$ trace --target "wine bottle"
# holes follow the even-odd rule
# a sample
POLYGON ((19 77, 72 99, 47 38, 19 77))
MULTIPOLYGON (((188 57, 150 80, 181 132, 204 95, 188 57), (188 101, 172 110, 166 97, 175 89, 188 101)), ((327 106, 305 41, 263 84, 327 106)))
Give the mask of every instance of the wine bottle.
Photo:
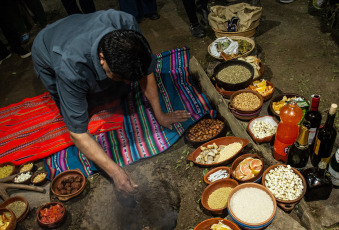
POLYGON ((316 137, 315 143, 312 155, 311 156, 311 161, 312 165, 316 167, 321 160, 325 161, 328 165, 330 159, 333 147, 337 134, 337 132, 333 126, 336 113, 337 109, 337 104, 332 104, 329 111, 327 115, 327 118, 325 123, 324 126, 320 127, 318 133, 316 137))
POLYGON ((339 187, 339 148, 333 156, 332 157, 329 166, 328 170, 331 175, 331 178, 333 186, 339 187))
POLYGON ((310 122, 310 127, 309 132, 308 143, 310 147, 310 151, 313 151, 314 144, 313 140, 315 139, 317 132, 320 126, 322 117, 320 112, 318 111, 320 99, 320 95, 312 95, 312 100, 311 107, 306 113, 304 119, 305 120, 309 122, 310 122))
POLYGON ((309 134, 310 122, 306 121, 304 121, 300 126, 299 130, 299 134, 297 138, 294 143, 289 150, 286 164, 290 165, 300 171, 304 169, 308 162, 309 156, 309 151, 308 138, 309 134))

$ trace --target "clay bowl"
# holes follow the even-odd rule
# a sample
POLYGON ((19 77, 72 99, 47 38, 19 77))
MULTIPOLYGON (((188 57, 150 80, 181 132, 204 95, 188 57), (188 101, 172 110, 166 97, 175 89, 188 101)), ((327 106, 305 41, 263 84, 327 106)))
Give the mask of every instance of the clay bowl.
POLYGON ((62 203, 56 202, 50 202, 40 207, 37 213, 37 220, 39 225, 44 228, 52 229, 60 227, 64 222, 66 218, 66 211, 65 207, 62 203), (49 207, 54 206, 56 205, 60 205, 61 207, 61 209, 59 213, 61 213, 61 217, 50 223, 46 223, 42 221, 42 217, 40 211, 41 211, 46 208, 51 208, 49 207))
POLYGON ((214 224, 218 224, 220 220, 223 224, 224 224, 231 228, 233 230, 240 230, 240 228, 234 223, 228 220, 221 218, 210 218, 212 219, 208 219, 198 224, 194 229, 195 230, 209 230, 212 225, 214 224))
POLYGON ((66 201, 72 198, 77 196, 84 190, 86 182, 85 175, 84 177, 83 173, 78 169, 74 170, 68 170, 63 172, 58 175, 52 180, 51 187, 52 192, 58 199, 62 201, 66 201), (78 176, 81 178, 81 187, 75 191, 70 193, 71 194, 61 194, 61 192, 57 189, 59 185, 61 185, 62 184, 64 180, 68 180, 72 177, 75 177, 78 176))
POLYGON ((34 163, 32 162, 27 162, 23 164, 18 168, 17 172, 20 173, 28 171, 33 171, 34 169, 34 163))
POLYGON ((231 166, 231 174, 232 178, 239 182, 239 184, 249 182, 260 183, 260 181, 264 172, 264 164, 262 158, 256 154, 245 154, 240 156, 234 160, 231 166), (238 179, 235 175, 237 166, 245 159, 247 158, 250 157, 261 160, 262 164, 262 167, 258 174, 251 178, 246 180, 242 180, 238 179))
POLYGON ((18 184, 30 184, 31 178, 33 174, 31 171, 25 171, 27 172, 18 173, 13 179, 13 183, 18 184), (23 174, 29 174, 30 176, 30 177, 23 181, 18 182, 17 179, 18 177, 22 175, 23 174))
MULTIPOLYGON (((271 192, 265 187, 262 185, 255 183, 246 183, 244 184, 238 185, 237 187, 232 190, 229 196, 228 201, 227 210, 230 216, 235 223, 243 229, 261 229, 265 228, 269 225, 270 225, 273 220, 274 219, 276 214, 277 204, 275 198, 271 192), (237 216, 235 214, 232 205, 234 206, 236 201, 232 200, 235 194, 241 190, 248 188, 254 188, 259 189, 265 192, 269 195, 272 200, 273 204, 273 211, 271 215, 264 221, 259 223, 249 223, 241 219, 237 216)), ((262 209, 263 207, 262 203, 259 204, 258 207, 254 207, 254 203, 257 204, 257 199, 252 201, 254 202, 253 203, 249 202, 245 204, 243 204, 247 207, 253 207, 256 209, 252 213, 259 209, 262 209)), ((260 197, 257 198, 260 199, 260 197)))
POLYGON ((209 197, 212 193, 218 189, 223 188, 229 187, 233 189, 234 188, 237 186, 238 186, 238 182, 236 180, 230 179, 221 179, 207 186, 203 192, 201 198, 201 203, 205 209, 212 213, 213 214, 217 215, 222 214, 226 211, 227 203, 223 208, 215 209, 209 207, 208 202, 209 197))
POLYGON ((209 176, 214 173, 220 170, 226 170, 226 173, 229 175, 225 178, 222 179, 226 179, 230 178, 230 173, 231 171, 229 167, 225 166, 221 166, 210 170, 210 171, 206 173, 204 177, 204 181, 206 184, 210 184, 215 182, 219 180, 217 180, 212 182, 208 180, 209 176))
POLYGON ((255 118, 249 121, 247 126, 247 130, 249 134, 255 142, 261 143, 266 142, 270 142, 273 138, 275 135, 275 133, 269 136, 263 137, 264 138, 259 138, 254 135, 255 132, 253 130, 253 124, 257 121, 267 122, 271 124, 276 127, 278 126, 278 121, 272 116, 270 116, 266 115, 268 116, 263 116, 255 118))
POLYGON ((274 111, 273 106, 273 102, 278 102, 282 100, 285 95, 288 98, 299 97, 303 98, 307 103, 309 108, 310 104, 309 101, 304 97, 298 94, 292 93, 283 93, 285 94, 280 94, 272 98, 269 105, 269 109, 272 114, 279 119, 280 119, 280 115, 276 112, 274 111))
POLYGON ((259 115, 261 111, 262 107, 261 108, 253 113, 240 113, 235 110, 231 109, 232 114, 238 119, 244 121, 248 121, 253 119, 259 116, 259 115))
POLYGON ((245 89, 243 90, 239 90, 232 94, 230 98, 229 108, 240 114, 252 114, 258 111, 262 107, 263 103, 263 97, 257 92, 251 90, 245 89), (242 93, 250 93, 258 97, 260 101, 259 105, 255 108, 246 110, 241 108, 238 108, 234 103, 235 98, 242 93))
MULTIPOLYGON (((306 186, 307 188, 306 182, 303 176, 299 171, 292 167, 291 167, 294 173, 298 175, 302 180, 303 186, 304 188, 302 193, 297 199, 291 200, 284 200, 276 198, 277 203, 279 207, 288 212, 293 210, 296 204, 300 203, 299 202, 304 196, 306 192, 306 186)), ((282 166, 287 167, 287 165, 285 164, 275 164, 277 165, 273 165, 267 168, 263 174, 262 179, 262 183, 266 188, 265 181, 265 177, 270 170, 275 168, 281 165, 282 166)))
POLYGON ((15 230, 16 228, 17 221, 15 216, 13 212, 9 209, 5 208, 0 208, 0 215, 3 215, 5 213, 10 213, 10 217, 9 224, 6 228, 6 230, 15 230))
POLYGON ((230 99, 231 95, 235 92, 237 91, 227 91, 220 87, 219 87, 217 83, 215 85, 216 89, 224 98, 229 99, 230 99))
POLYGON ((219 116, 218 116, 214 119, 217 119, 223 122, 224 124, 223 128, 216 134, 214 136, 204 140, 198 141, 194 141, 189 138, 189 135, 191 131, 198 123, 204 119, 212 119, 208 116, 207 116, 203 118, 196 123, 190 126, 186 131, 184 135, 185 141, 185 142, 189 143, 194 147, 196 148, 207 142, 212 140, 216 138, 226 136, 226 135, 228 128, 226 120, 223 117, 219 116))
MULTIPOLYGON (((3 175, 0 178, 4 178, 10 176, 14 174, 16 170, 16 168, 14 164, 15 163, 10 162, 7 162, 0 164, 0 172, 4 170, 1 169, 4 167, 12 167, 11 171, 8 170, 8 173, 3 175)), ((2 172, 1 174, 3 174, 2 172)))
POLYGON ((16 216, 16 222, 19 222, 23 220, 27 215, 29 211, 29 204, 27 200, 24 197, 20 196, 13 196, 15 197, 11 197, 4 201, 0 206, 1 208, 5 208, 10 209, 7 206, 16 201, 20 201, 25 203, 26 207, 20 216, 16 216))
MULTIPOLYGON (((264 95, 259 92, 259 93, 263 98, 264 101, 267 101, 272 98, 273 94, 274 94, 275 88, 274 84, 268 81, 266 81, 266 85, 269 86, 271 86, 273 89, 271 93, 266 95, 264 95)), ((252 90, 256 92, 258 92, 254 90, 249 87, 254 83, 252 82, 250 86, 248 87, 247 88, 247 89, 252 90)))
POLYGON ((213 76, 220 87, 221 87, 225 90, 230 91, 234 91, 242 89, 248 87, 253 80, 254 74, 254 67, 250 64, 245 61, 239 60, 230 60, 226 62, 222 62, 216 65, 214 69, 214 74, 213 76), (218 73, 224 69, 234 65, 240 66, 238 65, 242 66, 250 71, 250 75, 249 78, 242 82, 236 83, 234 84, 225 82, 217 78, 218 73))
POLYGON ((40 171, 36 171, 31 178, 31 183, 37 186, 43 185, 47 180, 47 174, 46 170, 38 170, 40 171), (37 181, 37 180, 34 179, 38 176, 41 175, 41 179, 37 181))
POLYGON ((209 167, 221 165, 226 164, 232 161, 241 151, 249 142, 249 140, 237 137, 231 136, 227 136, 229 137, 223 137, 212 140, 200 146, 190 154, 187 159, 198 165, 205 167, 209 167), (232 156, 229 158, 222 161, 210 164, 204 164, 196 161, 197 155, 198 157, 201 152, 201 151, 200 147, 206 147, 207 145, 211 145, 214 143, 219 146, 220 145, 228 145, 233 143, 235 142, 239 142, 242 146, 240 150, 232 156))

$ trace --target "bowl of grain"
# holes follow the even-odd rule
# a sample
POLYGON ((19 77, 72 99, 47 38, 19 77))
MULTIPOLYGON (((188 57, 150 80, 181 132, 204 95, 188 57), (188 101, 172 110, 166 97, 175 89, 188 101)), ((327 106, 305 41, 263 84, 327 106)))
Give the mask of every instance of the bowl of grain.
POLYGON ((294 168, 289 165, 281 164, 277 164, 271 166, 267 168, 263 174, 262 183, 266 188, 270 190, 276 199, 278 206, 285 211, 292 211, 297 203, 303 198, 306 192, 306 182, 302 174, 298 170, 294 168))
POLYGON ((261 116, 253 119, 248 122, 247 129, 248 132, 254 141, 260 143, 266 142, 270 142, 273 138, 275 135, 278 124, 278 122, 273 116, 269 116, 268 115, 264 116, 261 116))
POLYGON ((277 204, 275 198, 271 192, 264 186, 256 183, 246 183, 237 186, 231 191, 229 195, 228 200, 227 210, 232 220, 243 229, 261 229, 265 228, 270 225, 274 218, 276 214, 277 204))
POLYGON ((229 167, 225 166, 219 166, 221 167, 217 167, 213 169, 212 169, 206 173, 204 177, 204 181, 206 184, 210 184, 222 179, 226 179, 230 178, 230 171, 231 171, 229 167))
POLYGON ((0 179, 3 178, 13 175, 15 172, 16 167, 15 166, 12 162, 6 162, 1 164, 0 165, 0 179))
POLYGON ((260 183, 262 176, 264 172, 264 166, 262 158, 256 154, 245 154, 236 158, 233 162, 231 166, 231 176, 240 183, 252 182, 256 183, 260 183))
POLYGON ((47 178, 47 174, 46 170, 39 170, 35 172, 31 178, 31 183, 35 185, 42 185, 46 182, 47 178))
POLYGON ((230 230, 240 230, 240 228, 234 223, 228 220, 221 218, 211 218, 206 220, 205 220, 197 225, 194 229, 195 230, 207 230, 211 229, 230 230))
POLYGON ((204 208, 213 214, 223 214, 226 210, 228 198, 228 196, 233 189, 238 185, 238 181, 231 179, 224 179, 217 181, 207 186, 203 192, 201 198, 201 203, 204 208))
POLYGON ((20 166, 19 165, 18 172, 19 173, 30 171, 33 171, 34 167, 34 166, 33 162, 27 162, 25 163, 20 166))
POLYGON ((259 110, 260 110, 263 104, 263 99, 261 95, 257 92, 250 90, 239 90, 233 94, 232 95, 230 99, 229 108, 240 114, 251 114, 255 113, 259 110))
POLYGON ((24 197, 20 196, 13 196, 15 197, 11 197, 6 200, 1 204, 1 208, 6 208, 11 210, 14 214, 16 218, 16 221, 19 222, 23 220, 27 215, 29 211, 29 206, 28 202, 24 197))
POLYGON ((228 137, 223 137, 212 140, 202 145, 196 149, 189 155, 187 159, 192 162, 203 167, 219 166, 220 165, 230 163, 241 151, 249 142, 249 140, 237 137, 231 136, 226 136, 228 137))
POLYGON ((220 63, 215 67, 213 76, 218 85, 224 89, 225 90, 230 91, 234 91, 242 89, 244 89, 250 85, 250 84, 253 80, 254 73, 254 69, 252 65, 244 61, 238 60, 231 60, 229 61, 220 63))

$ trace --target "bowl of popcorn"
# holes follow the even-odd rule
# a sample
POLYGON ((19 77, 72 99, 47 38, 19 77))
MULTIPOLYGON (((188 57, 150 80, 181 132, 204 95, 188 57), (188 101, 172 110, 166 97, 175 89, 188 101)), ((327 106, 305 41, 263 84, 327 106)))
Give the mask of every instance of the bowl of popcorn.
POLYGON ((271 166, 265 170, 262 179, 262 184, 271 191, 276 199, 278 206, 282 208, 285 211, 292 211, 297 203, 302 199, 306 192, 306 182, 304 178, 300 172, 294 168, 289 165, 281 164, 277 164, 271 166))
POLYGON ((272 116, 265 115, 267 116, 263 116, 255 118, 249 121, 248 125, 247 126, 247 131, 254 141, 259 142, 257 143, 269 142, 272 140, 275 135, 278 124, 278 121, 272 116))

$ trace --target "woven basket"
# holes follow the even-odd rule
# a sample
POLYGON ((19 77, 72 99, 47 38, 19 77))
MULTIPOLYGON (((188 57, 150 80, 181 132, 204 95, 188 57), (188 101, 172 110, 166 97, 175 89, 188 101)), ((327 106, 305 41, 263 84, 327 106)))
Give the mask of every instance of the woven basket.
POLYGON ((217 38, 222 37, 228 36, 226 37, 234 36, 238 36, 251 37, 255 34, 256 30, 256 27, 242 32, 230 32, 220 31, 214 28, 212 28, 215 33, 215 35, 217 38))
MULTIPOLYGON (((250 43, 252 46, 251 50, 250 50, 247 52, 241 55, 238 55, 231 59, 235 59, 241 57, 245 57, 249 55, 254 49, 255 47, 255 43, 253 39, 247 37, 239 36, 227 36, 231 39, 235 41, 240 40, 244 40, 250 43)), ((218 57, 211 54, 210 49, 213 43, 211 43, 208 47, 208 53, 213 57, 219 60, 225 60, 221 57, 218 57)))

